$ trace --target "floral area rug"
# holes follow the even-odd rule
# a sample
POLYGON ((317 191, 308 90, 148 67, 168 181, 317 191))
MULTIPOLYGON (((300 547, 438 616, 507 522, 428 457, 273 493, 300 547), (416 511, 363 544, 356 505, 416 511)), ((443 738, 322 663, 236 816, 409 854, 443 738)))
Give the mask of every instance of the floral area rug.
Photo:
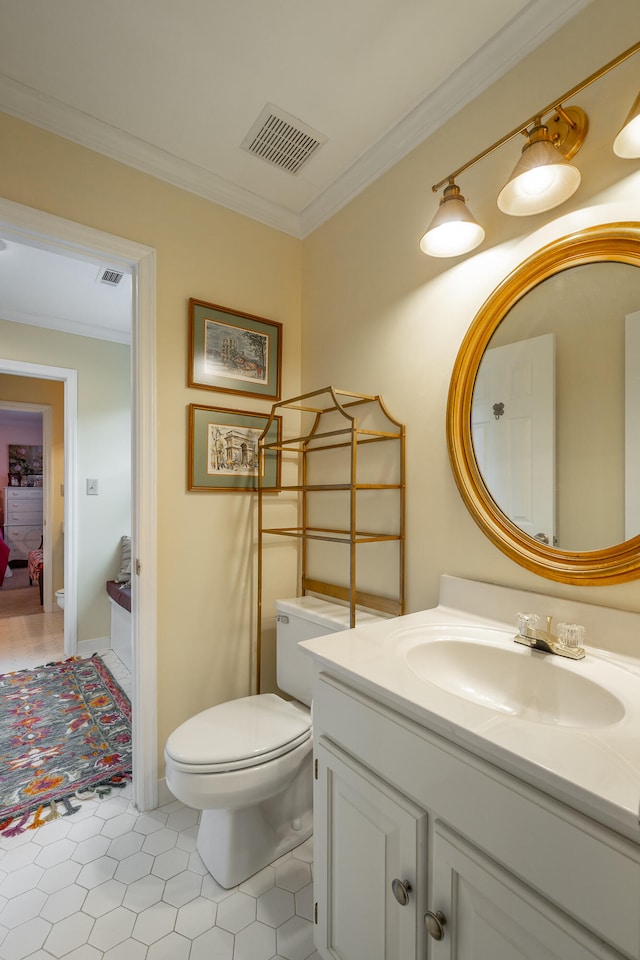
POLYGON ((75 658, 62 662, 0 675, 0 837, 13 836, 76 812, 80 801, 109 794, 113 788, 123 787, 131 775, 131 707, 128 699, 100 658, 95 655, 89 659, 75 658))

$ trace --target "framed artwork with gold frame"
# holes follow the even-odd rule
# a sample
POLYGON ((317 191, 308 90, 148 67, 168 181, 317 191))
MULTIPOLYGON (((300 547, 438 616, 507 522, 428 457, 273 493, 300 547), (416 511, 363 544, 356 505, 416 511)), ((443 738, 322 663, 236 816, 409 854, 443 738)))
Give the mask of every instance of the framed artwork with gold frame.
MULTIPOLYGON (((280 487, 281 459, 279 450, 266 450, 260 459, 257 442, 267 426, 270 416, 243 411, 189 404, 188 489, 202 491, 256 491, 258 483, 258 469, 262 470, 262 485, 264 489, 280 487)), ((280 443, 282 417, 273 417, 266 440, 270 443, 280 443)))
POLYGON ((280 323, 192 298, 189 301, 189 333, 190 339, 188 381, 189 386, 272 400, 280 399, 281 381, 282 328, 280 323))

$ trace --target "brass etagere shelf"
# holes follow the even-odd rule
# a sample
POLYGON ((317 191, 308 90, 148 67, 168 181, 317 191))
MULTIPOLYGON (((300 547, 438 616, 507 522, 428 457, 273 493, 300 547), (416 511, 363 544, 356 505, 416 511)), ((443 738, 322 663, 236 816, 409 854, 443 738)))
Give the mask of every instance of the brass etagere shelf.
POLYGON ((381 398, 327 387, 304 395, 274 403, 268 422, 259 440, 260 461, 277 454, 298 460, 297 478, 300 482, 263 487, 261 475, 258 479, 258 616, 258 678, 260 674, 260 658, 262 625, 263 539, 266 534, 301 540, 301 566, 300 595, 313 594, 347 604, 350 611, 350 625, 355 626, 357 609, 361 607, 390 616, 402 615, 404 611, 405 474, 405 427, 389 414, 381 398), (360 590, 357 584, 357 547, 363 544, 390 542, 398 542, 397 584, 393 585, 389 597, 360 590), (348 575, 341 585, 309 576, 310 547, 314 542, 345 544, 349 549, 348 575), (365 491, 394 491, 397 501, 392 532, 360 529, 358 525, 358 494, 365 491), (359 482, 358 449, 372 444, 392 444, 393 482, 359 482), (314 494, 334 492, 348 493, 348 522, 341 526, 317 525, 309 521, 310 501, 314 494), (264 524, 264 495, 284 491, 299 494, 299 526, 271 527, 264 524), (328 452, 341 450, 349 453, 345 479, 310 482, 310 463, 328 452), (287 410, 297 411, 301 420, 311 424, 307 430, 294 437, 282 437, 276 442, 267 442, 273 420, 287 410))

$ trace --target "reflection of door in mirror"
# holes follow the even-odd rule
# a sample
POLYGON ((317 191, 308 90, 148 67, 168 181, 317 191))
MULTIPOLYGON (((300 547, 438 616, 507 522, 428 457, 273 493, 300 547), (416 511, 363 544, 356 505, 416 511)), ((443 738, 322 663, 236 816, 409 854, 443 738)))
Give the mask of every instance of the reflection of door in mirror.
POLYGON ((490 349, 485 352, 478 371, 474 389, 472 409, 472 437, 476 459, 485 484, 502 512, 524 532, 543 543, 554 545, 555 539, 555 354, 554 334, 549 334, 490 349))
MULTIPOLYGON (((497 347, 550 333, 554 333, 556 349, 556 520, 557 547, 562 550, 584 551, 604 548, 625 541, 625 315, 637 311, 640 300, 640 272, 637 267, 617 262, 596 262, 563 270, 535 286, 511 308, 492 336, 485 355, 497 347)), ((529 529, 513 519, 522 530, 534 537, 539 531, 529 529)), ((485 477, 487 488, 495 500, 499 502, 491 482, 485 477)), ((637 485, 631 496, 637 497, 637 485)))

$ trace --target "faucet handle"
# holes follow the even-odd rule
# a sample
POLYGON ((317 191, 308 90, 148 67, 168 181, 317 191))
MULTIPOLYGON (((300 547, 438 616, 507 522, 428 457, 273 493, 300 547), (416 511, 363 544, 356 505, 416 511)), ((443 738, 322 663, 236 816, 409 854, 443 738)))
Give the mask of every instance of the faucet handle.
POLYGON ((558 640, 564 646, 570 648, 583 647, 585 636, 585 626, 573 623, 560 623, 558 626, 558 640))
POLYGON ((528 631, 536 631, 539 621, 539 616, 531 613, 522 612, 517 614, 517 624, 520 635, 524 636, 528 635, 528 631))

